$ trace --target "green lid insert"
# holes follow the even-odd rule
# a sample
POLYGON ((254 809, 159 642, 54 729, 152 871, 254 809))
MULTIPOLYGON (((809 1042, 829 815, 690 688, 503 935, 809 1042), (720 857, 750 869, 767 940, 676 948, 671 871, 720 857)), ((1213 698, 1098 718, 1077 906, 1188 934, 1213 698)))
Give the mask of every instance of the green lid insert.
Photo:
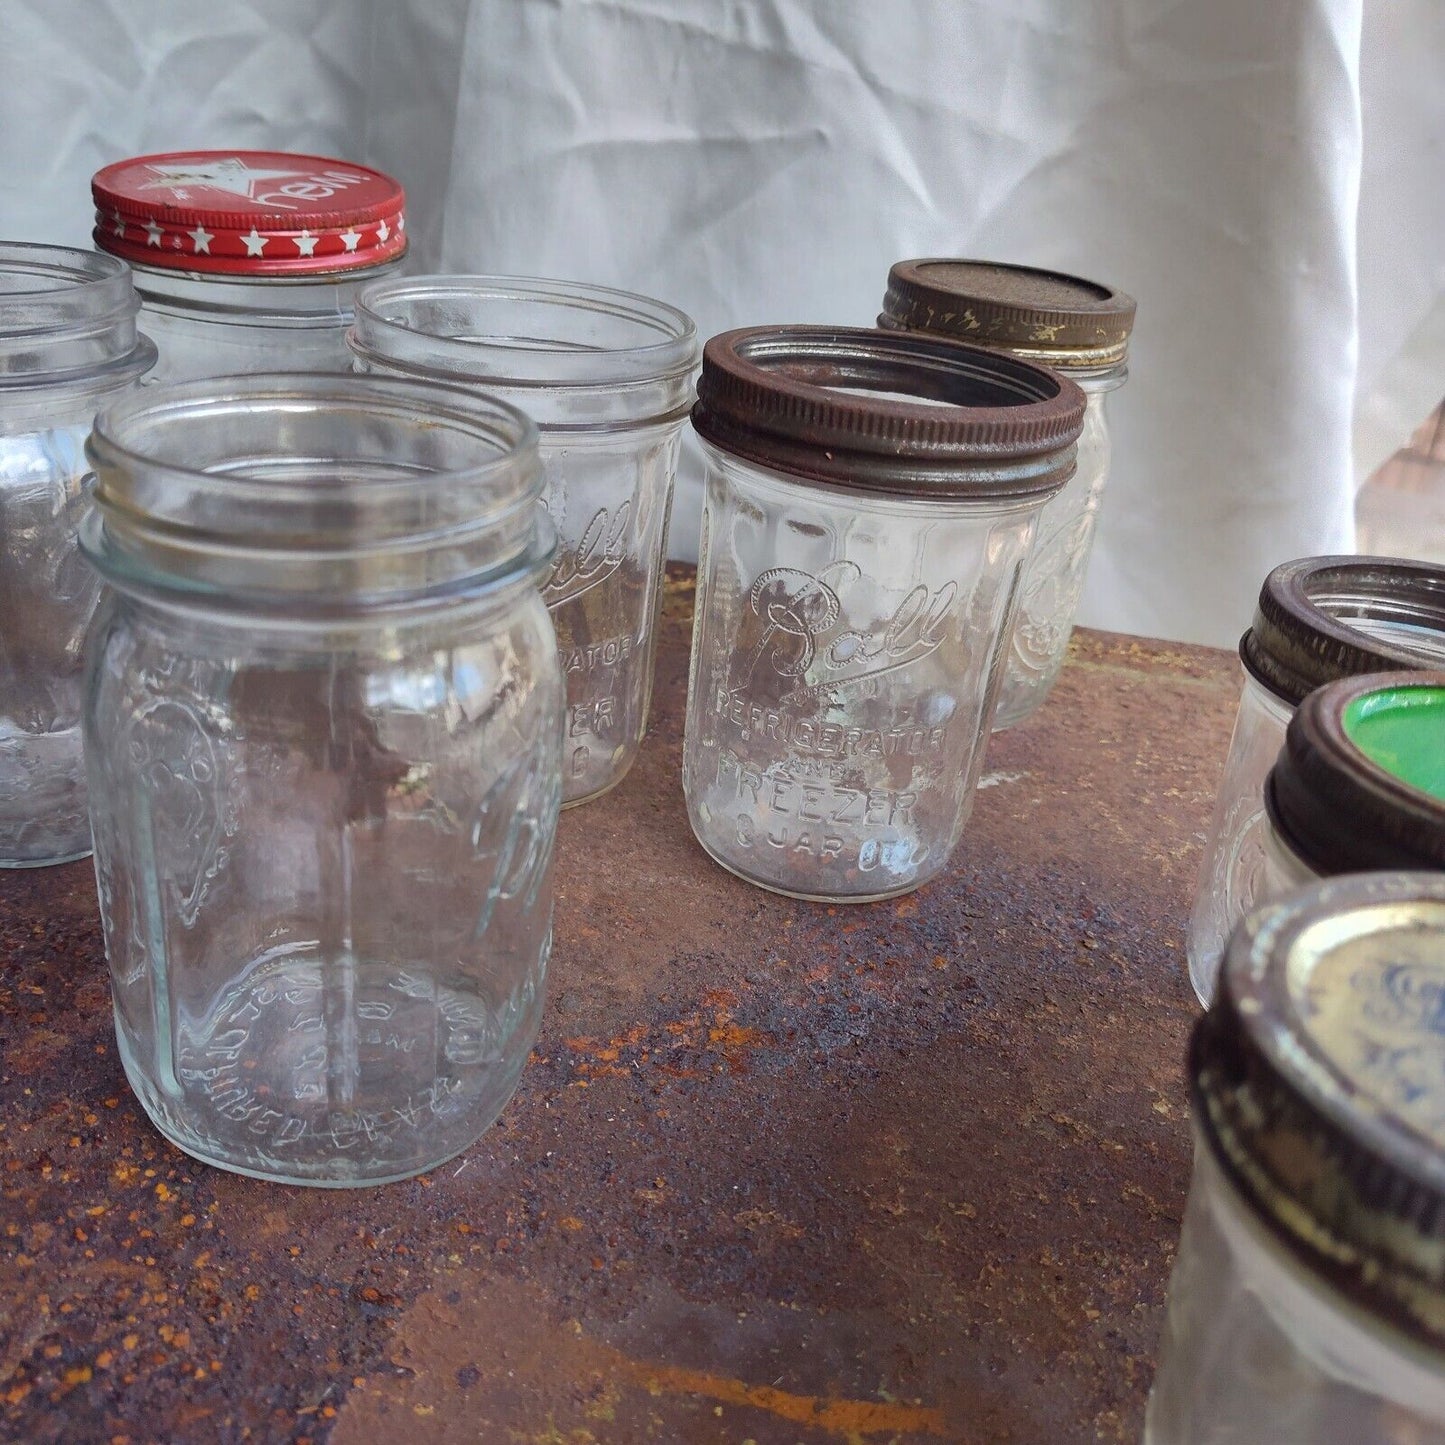
POLYGON ((1404 782, 1436 798, 1445 800, 1445 686, 1396 686, 1369 692, 1352 700, 1345 708, 1342 721, 1346 735, 1368 758, 1404 782))

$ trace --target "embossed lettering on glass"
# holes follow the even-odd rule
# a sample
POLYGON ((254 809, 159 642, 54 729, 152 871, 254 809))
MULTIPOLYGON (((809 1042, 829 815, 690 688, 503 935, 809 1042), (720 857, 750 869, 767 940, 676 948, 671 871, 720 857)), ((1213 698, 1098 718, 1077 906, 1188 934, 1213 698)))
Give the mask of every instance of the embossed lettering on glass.
POLYGON ((382 173, 344 160, 300 154, 247 151, 200 151, 139 156, 104 167, 92 179, 95 245, 130 262, 143 303, 143 323, 160 348, 152 382, 281 369, 349 371, 352 367, 345 340, 358 287, 399 270, 406 247, 405 198, 400 184, 382 173))
POLYGON ((686 417, 697 358, 696 330, 686 315, 657 301, 600 287, 526 278, 432 277, 375 284, 360 294, 351 342, 359 370, 436 378, 482 387, 515 403, 538 423, 547 501, 559 538, 558 555, 545 588, 567 686, 564 762, 564 804, 582 803, 613 787, 631 767, 646 728, 668 521, 681 425, 686 417))
POLYGON ((1123 292, 1079 277, 1024 266, 935 257, 899 262, 892 267, 879 326, 892 329, 921 330, 1008 352, 1064 372, 1082 388, 1088 400, 1074 476, 1041 513, 1023 579, 1020 604, 993 724, 998 731, 1025 719, 1045 701, 1063 662, 1083 591, 1099 508, 1109 475, 1110 442, 1106 413, 1107 396, 1125 382, 1127 350, 1136 303, 1123 292))
POLYGON ((114 258, 53 246, 0 242, 0 868, 57 863, 85 855, 91 847, 80 726, 82 640, 99 592, 99 582, 78 556, 76 536, 86 503, 87 470, 82 446, 98 405, 135 385, 155 358, 155 348, 136 329, 137 301, 126 266, 114 258))
POLYGON ((1186 935, 1189 974, 1198 998, 1208 1004, 1223 949, 1233 926, 1263 894, 1268 826, 1262 797, 1265 779, 1285 741, 1286 727, 1297 705, 1314 689, 1342 677, 1401 668, 1423 668, 1445 664, 1445 567, 1397 559, 1339 556, 1301 559, 1280 565, 1264 580, 1253 622, 1240 644, 1244 683, 1186 935))
POLYGON ((425 1170, 470 1145, 510 1097, 538 1027, 550 941, 552 844, 560 799, 562 681, 540 583, 553 559, 532 423, 509 406, 459 389, 390 379, 295 373, 150 388, 99 416, 90 446, 98 481, 82 547, 110 584, 89 636, 85 720, 99 888, 121 1061, 146 1111, 166 1136, 203 1161, 267 1178, 328 1185, 375 1183, 425 1170))
POLYGON ((1229 941, 1216 999, 1195 1030, 1189 1061, 1195 1135, 1195 1168, 1172 1278, 1158 1368, 1146 1418, 1145 1445, 1228 1445, 1247 1440, 1282 1445, 1344 1445, 1445 1440, 1445 1290, 1439 1262, 1445 1243, 1445 1074, 1441 1067, 1441 1001, 1445 996, 1445 881, 1439 873, 1361 873, 1311 885, 1257 910, 1229 941))
POLYGON ((799 897, 861 901, 909 891, 943 869, 968 817, 1024 558, 1039 509, 1070 474, 1085 399, 1074 385, 1028 363, 924 336, 797 327, 733 332, 708 342, 694 420, 708 459, 684 755, 684 787, 694 832, 713 858, 751 882, 799 897))

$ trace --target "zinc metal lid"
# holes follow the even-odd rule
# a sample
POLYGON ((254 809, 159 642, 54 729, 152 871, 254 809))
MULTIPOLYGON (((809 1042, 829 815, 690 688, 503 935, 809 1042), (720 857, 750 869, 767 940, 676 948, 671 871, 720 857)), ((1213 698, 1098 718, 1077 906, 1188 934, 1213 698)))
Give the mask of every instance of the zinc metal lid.
POLYGON ((1339 678, 1364 673, 1445 665, 1445 567, 1407 559, 1345 555, 1302 558, 1277 566, 1263 582, 1252 624, 1240 641, 1240 658, 1254 678, 1289 705, 1296 706, 1314 689, 1339 678))
POLYGON ((700 436, 727 452, 795 476, 862 490, 926 499, 1043 500, 1057 492, 1072 474, 1085 405, 1085 395, 1075 383, 1045 368, 1009 355, 919 333, 806 326, 771 326, 735 330, 715 336, 705 346, 692 424, 700 436))
POLYGON ((1209 1145, 1244 1198, 1302 1264, 1368 1311, 1434 1348, 1445 1348, 1445 878, 1433 873, 1364 873, 1322 882, 1254 912, 1238 927, 1226 950, 1216 1001, 1194 1031, 1189 1058, 1196 1116, 1209 1145))
POLYGON ((94 244, 137 265, 241 276, 294 276, 372 268, 399 257, 406 249, 405 193, 397 181, 377 170, 332 158, 290 153, 242 150, 173 152, 132 158, 100 169, 91 180, 96 210, 94 244))
POLYGON ((1345 678, 1312 692, 1299 706, 1288 724, 1286 742, 1265 786, 1266 807, 1276 831, 1313 871, 1323 876, 1377 869, 1445 869, 1445 672, 1402 671, 1345 678))
POLYGON ((921 258, 897 262, 891 269, 879 326, 944 334, 978 345, 1006 348, 1016 354, 1064 368, 1095 369, 1124 362, 1136 312, 1135 299, 1115 288, 1071 274, 1016 264, 957 258, 921 258))

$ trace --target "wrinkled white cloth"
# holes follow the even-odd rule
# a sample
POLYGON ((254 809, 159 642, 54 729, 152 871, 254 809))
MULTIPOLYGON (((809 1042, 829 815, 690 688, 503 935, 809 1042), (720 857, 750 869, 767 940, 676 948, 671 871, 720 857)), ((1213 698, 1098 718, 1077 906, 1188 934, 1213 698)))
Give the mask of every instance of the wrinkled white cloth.
MULTIPOLYGON (((0 237, 84 243, 89 230, 88 176, 102 163, 153 149, 268 145, 344 156, 387 168, 408 187, 414 268, 546 274, 624 286, 682 305, 705 335, 737 324, 794 320, 872 325, 893 259, 947 253, 1054 266, 1120 285, 1139 299, 1130 381, 1111 401, 1117 450, 1084 607, 1085 622, 1229 645, 1245 626, 1263 573, 1285 557, 1350 547, 1354 482, 1401 442, 1445 390, 1445 190, 1439 186, 1445 10, 1438 0, 1394 0, 1362 21, 1361 0, 1215 0, 750 0, 238 0, 217 9, 179 0, 8 0, 0 10, 0 237)), ((672 552, 694 554, 698 513, 695 457, 687 459, 675 513, 672 552)))

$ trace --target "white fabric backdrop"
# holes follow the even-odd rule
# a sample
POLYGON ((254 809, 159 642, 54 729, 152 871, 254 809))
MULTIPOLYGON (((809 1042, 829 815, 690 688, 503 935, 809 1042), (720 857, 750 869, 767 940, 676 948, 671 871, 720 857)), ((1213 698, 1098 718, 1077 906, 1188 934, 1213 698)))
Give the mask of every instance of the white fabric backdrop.
MULTIPOLYGON (((757 320, 872 322, 892 259, 949 252, 1063 267, 1124 286, 1140 300, 1130 384, 1113 399, 1118 453, 1084 608, 1087 622, 1228 645, 1245 625, 1262 573, 1282 558, 1349 546, 1354 479, 1397 446, 1445 389, 1445 191, 1440 188, 1445 7, 1436 0, 1393 0, 1362 21, 1360 0, 1221 0, 1194 6, 1163 0, 311 0, 147 0, 6 0, 0 7, 0 236, 84 243, 89 231, 88 175, 102 163, 151 149, 262 144, 341 155, 383 166, 407 185, 416 266, 571 276, 645 291, 687 308, 704 334, 757 320)), ((675 517, 673 553, 695 549, 696 487, 686 475, 675 517)))

